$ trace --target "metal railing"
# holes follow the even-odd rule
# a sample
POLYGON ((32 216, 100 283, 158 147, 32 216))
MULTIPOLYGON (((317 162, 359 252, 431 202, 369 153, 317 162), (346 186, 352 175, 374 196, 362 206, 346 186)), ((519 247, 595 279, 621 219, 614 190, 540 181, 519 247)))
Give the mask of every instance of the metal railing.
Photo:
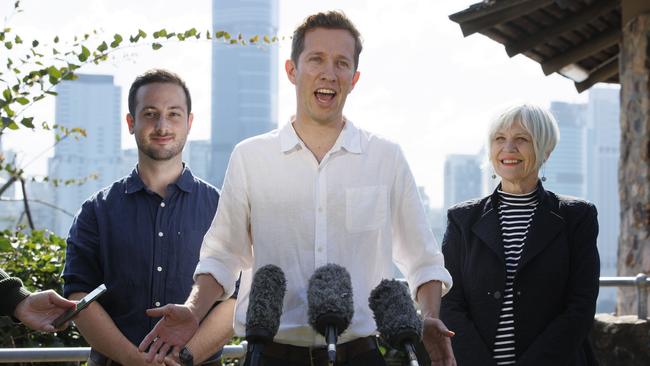
MULTIPOLYGON (((90 348, 66 348, 59 347, 55 348, 0 348, 0 364, 5 363, 30 362, 66 362, 75 361, 79 362, 86 361, 90 353, 90 348)), ((599 283, 601 287, 628 287, 632 286, 636 287, 638 303, 637 310, 637 317, 640 319, 648 319, 648 287, 650 287, 650 277, 645 274, 639 274, 634 277, 600 277, 599 283)), ((243 342, 239 345, 228 345, 224 347, 222 354, 224 358, 237 359, 245 358, 247 342, 243 342)))
MULTIPOLYGON (((58 347, 54 348, 0 348, 0 364, 5 363, 11 363, 30 362, 34 363, 45 362, 85 362, 89 358, 91 347, 85 347, 69 348, 63 347, 58 347)), ((245 341, 238 345, 228 345, 224 347, 222 354, 222 358, 237 359, 245 358, 247 345, 245 341)), ((243 360, 239 363, 243 365, 243 360)))
POLYGON ((600 277, 600 287, 626 287, 635 286, 637 291, 637 314, 638 319, 648 319, 648 288, 650 285, 650 278, 645 274, 641 273, 634 277, 600 277))

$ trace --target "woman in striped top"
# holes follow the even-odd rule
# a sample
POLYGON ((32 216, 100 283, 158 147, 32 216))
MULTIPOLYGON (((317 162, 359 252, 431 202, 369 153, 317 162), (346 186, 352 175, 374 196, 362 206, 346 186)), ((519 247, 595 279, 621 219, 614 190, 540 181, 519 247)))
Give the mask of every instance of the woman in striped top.
POLYGON ((557 123, 549 112, 536 106, 523 104, 508 108, 493 121, 489 133, 489 160, 501 182, 493 194, 487 197, 462 203, 451 208, 448 213, 448 224, 443 244, 446 265, 454 280, 454 286, 442 300, 441 318, 456 335, 451 341, 458 366, 509 365, 597 365, 587 338, 593 321, 598 290, 599 260, 596 244, 598 229, 596 208, 586 201, 558 195, 544 189, 538 176, 541 166, 549 157, 559 138, 557 123))

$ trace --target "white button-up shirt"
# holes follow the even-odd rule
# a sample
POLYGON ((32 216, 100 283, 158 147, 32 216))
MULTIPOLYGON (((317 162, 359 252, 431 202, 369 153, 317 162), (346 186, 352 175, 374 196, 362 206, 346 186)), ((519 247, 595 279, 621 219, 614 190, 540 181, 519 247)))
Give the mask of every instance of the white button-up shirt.
POLYGON ((406 277, 413 294, 420 285, 431 280, 442 281, 445 294, 453 283, 444 266, 443 256, 428 226, 415 182, 401 150, 397 144, 357 128, 348 120, 335 144, 319 164, 312 153, 299 138, 290 122, 280 129, 245 140, 236 146, 231 156, 215 218, 204 239, 195 275, 209 273, 224 287, 226 299, 233 293, 239 271, 243 269, 235 315, 235 333, 241 336, 245 335, 245 324, 252 273, 263 265, 275 264, 285 272, 287 287, 279 330, 275 342, 304 346, 325 345, 325 340, 308 325, 307 282, 317 268, 328 263, 337 263, 349 271, 353 288, 354 315, 350 326, 339 338, 340 343, 374 334, 377 329, 368 302, 369 293, 383 278, 394 278, 393 262, 406 277))

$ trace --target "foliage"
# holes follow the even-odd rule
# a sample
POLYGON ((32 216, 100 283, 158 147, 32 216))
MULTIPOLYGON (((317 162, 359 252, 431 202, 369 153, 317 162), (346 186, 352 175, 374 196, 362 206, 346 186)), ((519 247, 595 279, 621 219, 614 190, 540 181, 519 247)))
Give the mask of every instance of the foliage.
MULTIPOLYGON (((34 230, 29 233, 19 230, 5 230, 0 232, 0 267, 13 276, 21 278, 25 286, 32 291, 40 291, 51 288, 60 293, 63 283, 60 275, 63 269, 66 243, 64 239, 44 230, 34 230)), ((0 318, 0 347, 86 346, 86 343, 74 327, 70 327, 65 331, 52 334, 43 333, 32 331, 22 325, 17 327, 9 318, 0 318)))

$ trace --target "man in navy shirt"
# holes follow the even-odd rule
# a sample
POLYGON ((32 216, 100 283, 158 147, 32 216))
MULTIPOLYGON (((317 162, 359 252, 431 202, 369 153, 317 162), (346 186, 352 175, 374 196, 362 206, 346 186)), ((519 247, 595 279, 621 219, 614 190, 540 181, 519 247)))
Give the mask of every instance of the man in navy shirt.
MULTIPOLYGON (((137 346, 158 320, 146 316, 145 309, 184 301, 190 292, 193 282, 192 275, 198 261, 202 240, 215 214, 219 197, 216 188, 195 177, 182 161, 181 154, 193 121, 190 93, 184 82, 176 74, 163 70, 152 70, 135 79, 128 96, 129 112, 126 118, 130 133, 134 135, 138 148, 138 164, 130 174, 95 194, 83 204, 70 229, 68 240, 66 263, 63 275, 65 281, 64 295, 72 299, 80 299, 100 284, 106 284, 108 292, 79 315, 75 322, 92 349, 89 365, 147 365, 137 346)), ((216 306, 209 316, 219 318, 220 327, 211 332, 209 344, 214 345, 211 353, 216 352, 231 337, 234 300, 230 299, 216 306)))

